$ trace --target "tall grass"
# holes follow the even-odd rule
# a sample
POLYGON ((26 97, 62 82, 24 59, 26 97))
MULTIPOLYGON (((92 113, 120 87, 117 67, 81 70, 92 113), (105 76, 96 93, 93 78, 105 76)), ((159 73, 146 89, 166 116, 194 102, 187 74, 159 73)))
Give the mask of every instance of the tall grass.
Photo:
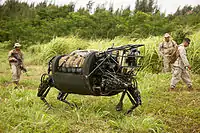
POLYGON ((63 38, 58 37, 49 42, 49 43, 41 45, 40 44, 36 45, 34 45, 28 48, 28 51, 32 53, 32 54, 36 54, 37 57, 36 57, 35 61, 38 61, 43 63, 50 59, 52 57, 56 55, 65 54, 72 52, 73 50, 82 49, 86 49, 89 45, 90 44, 86 41, 81 39, 74 36, 69 37, 63 38))
POLYGON ((13 46, 13 44, 9 41, 5 41, 7 42, 2 42, 4 43, 0 42, 0 49, 6 49, 14 47, 13 46))
MULTIPOLYGON (((159 57, 158 51, 158 47, 161 42, 163 41, 163 37, 154 37, 152 36, 146 39, 140 39, 136 40, 135 38, 123 37, 116 37, 115 39, 111 40, 107 39, 103 40, 86 40, 71 36, 72 37, 59 38, 53 39, 50 43, 31 46, 29 49, 30 52, 37 55, 36 57, 36 61, 43 62, 47 62, 48 59, 53 56, 60 54, 66 54, 70 52, 79 48, 84 49, 94 49, 102 51, 112 46, 113 42, 115 46, 130 44, 145 44, 145 47, 141 47, 141 49, 140 49, 142 53, 145 57, 143 61, 143 70, 155 73, 161 72, 163 66, 161 57, 159 57)), ((192 42, 188 49, 188 57, 189 61, 191 64, 193 72, 198 73, 200 73, 200 40, 199 35, 200 37, 200 31, 188 37, 191 38, 192 42)))
MULTIPOLYGON (((70 102, 74 102, 78 105, 79 109, 69 107, 64 103, 57 101, 56 99, 58 92, 55 88, 52 88, 47 97, 47 101, 54 107, 49 110, 44 104, 36 95, 37 91, 36 89, 39 83, 39 76, 41 72, 36 70, 32 65, 29 73, 32 76, 26 80, 27 77, 23 76, 19 89, 13 89, 11 85, 4 84, 6 80, 9 80, 7 72, 0 77, 0 120, 0 132, 6 133, 15 132, 20 132, 24 133, 29 132, 53 132, 58 133, 63 132, 97 133, 125 133, 130 132, 145 133, 150 132, 154 133, 173 132, 199 132, 200 130, 199 123, 200 125, 199 108, 200 101, 199 98, 199 90, 200 92, 199 83, 200 79, 198 75, 193 75, 195 92, 189 92, 185 91, 185 88, 181 88, 173 93, 167 91, 170 79, 170 74, 151 74, 141 73, 138 75, 139 87, 141 94, 143 104, 133 111, 132 115, 126 116, 124 115, 125 111, 132 105, 126 96, 124 100, 124 108, 122 112, 115 111, 115 106, 119 100, 120 95, 116 95, 111 97, 98 97, 77 95, 71 94, 67 98, 70 102)), ((37 69, 41 70, 41 66, 37 69)))
MULTIPOLYGON (((37 92, 36 88, 38 87, 40 80, 40 75, 45 72, 46 67, 32 65, 30 60, 34 56, 27 53, 26 54, 25 62, 31 63, 28 66, 29 76, 23 75, 18 89, 13 89, 12 84, 7 84, 11 79, 11 74, 9 70, 9 66, 7 63, 7 52, 0 50, 0 96, 0 132, 5 133, 17 133, 38 132, 73 133, 77 132, 84 133, 134 133, 132 132, 141 133, 151 132, 155 133, 176 132, 184 132, 188 133, 192 132, 196 133, 200 132, 200 119, 199 114, 200 106, 200 89, 199 87, 200 79, 199 75, 192 75, 193 85, 195 91, 189 92, 186 89, 181 83, 177 85, 177 92, 168 92, 167 90, 171 78, 171 74, 149 74, 145 72, 141 72, 138 76, 139 88, 141 92, 142 102, 143 104, 133 111, 132 115, 126 116, 124 115, 125 111, 132 105, 126 96, 124 100, 124 108, 122 112, 115 111, 115 106, 118 102, 120 98, 120 95, 116 95, 112 97, 99 97, 75 95, 70 95, 66 98, 71 102, 74 102, 78 105, 79 109, 68 107, 66 104, 56 100, 58 92, 55 88, 52 88, 47 97, 48 102, 53 105, 53 109, 49 110, 39 98, 37 98, 37 92)), ((101 46, 103 45, 105 49, 110 46, 110 40, 100 40, 96 42, 89 40, 90 47, 87 48, 95 48, 102 42, 101 46)), ((135 42, 127 38, 123 38, 115 45, 120 45, 135 42)), ((142 49, 144 53, 147 51, 146 47, 142 49)), ((156 44, 153 49, 157 49, 156 44)), ((156 43, 160 41, 158 36, 158 40, 156 43)))
POLYGON ((191 69, 195 72, 200 74, 200 31, 198 32, 197 32, 194 34, 190 36, 191 42, 190 46, 189 46, 187 51, 189 60, 191 65, 193 69, 191 69))

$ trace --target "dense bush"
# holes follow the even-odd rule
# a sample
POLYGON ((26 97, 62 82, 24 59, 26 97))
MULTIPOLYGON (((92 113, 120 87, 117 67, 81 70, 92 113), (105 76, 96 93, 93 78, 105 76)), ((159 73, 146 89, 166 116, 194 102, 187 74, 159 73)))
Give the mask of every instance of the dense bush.
POLYGON ((137 0, 136 5, 134 10, 131 10, 130 7, 118 9, 114 11, 111 3, 109 9, 105 9, 106 5, 101 5, 94 7, 90 0, 86 8, 80 8, 75 12, 75 4, 71 3, 67 5, 59 6, 43 2, 38 4, 29 4, 25 2, 21 2, 17 0, 6 0, 4 4, 0 5, 0 42, 10 41, 11 45, 16 42, 20 42, 25 47, 31 46, 31 45, 39 43, 46 43, 50 41, 56 37, 61 37, 65 36, 72 35, 78 36, 85 39, 113 39, 117 36, 128 36, 134 38, 148 38, 150 35, 155 36, 162 35, 166 32, 174 32, 177 36, 177 41, 182 40, 181 38, 187 33, 189 33, 198 27, 200 22, 200 6, 192 7, 186 6, 182 9, 179 8, 175 14, 166 16, 165 14, 160 12, 158 7, 154 0, 137 0))

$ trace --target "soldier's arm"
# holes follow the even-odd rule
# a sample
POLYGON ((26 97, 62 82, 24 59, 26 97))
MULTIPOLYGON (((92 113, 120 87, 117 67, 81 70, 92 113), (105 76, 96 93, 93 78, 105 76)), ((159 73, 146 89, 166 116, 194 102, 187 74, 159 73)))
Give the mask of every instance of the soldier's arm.
POLYGON ((8 58, 11 57, 12 53, 13 52, 9 51, 8 56, 8 58))
POLYGON ((186 55, 186 51, 185 51, 184 47, 180 47, 179 49, 179 53, 183 63, 185 67, 189 67, 190 65, 186 55))
POLYGON ((13 51, 9 51, 8 56, 8 58, 12 57, 13 51))
POLYGON ((17 61, 18 60, 14 58, 13 55, 13 51, 11 51, 13 50, 9 51, 8 55, 8 59, 9 61, 13 60, 17 61))

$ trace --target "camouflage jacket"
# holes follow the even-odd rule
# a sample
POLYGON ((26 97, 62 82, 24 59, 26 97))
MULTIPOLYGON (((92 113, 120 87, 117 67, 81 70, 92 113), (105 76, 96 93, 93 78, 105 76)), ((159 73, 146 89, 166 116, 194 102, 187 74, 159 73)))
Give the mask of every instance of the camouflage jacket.
POLYGON ((8 57, 9 63, 13 63, 11 62, 17 63, 21 65, 23 65, 24 56, 22 52, 23 51, 18 51, 14 49, 10 51, 9 50, 8 57))
POLYGON ((159 54, 162 56, 167 56, 167 57, 171 56, 174 51, 176 46, 177 46, 176 42, 172 40, 171 40, 168 42, 165 41, 163 42, 159 45, 159 54))

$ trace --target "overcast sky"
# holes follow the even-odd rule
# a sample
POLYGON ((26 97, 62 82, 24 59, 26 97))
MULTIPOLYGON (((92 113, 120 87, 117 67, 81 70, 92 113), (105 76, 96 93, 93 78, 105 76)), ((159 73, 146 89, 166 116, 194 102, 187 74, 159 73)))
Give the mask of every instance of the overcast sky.
MULTIPOLYGON (((157 3, 160 8, 162 12, 166 12, 167 14, 172 13, 174 13, 179 6, 183 7, 185 5, 190 5, 194 6, 199 4, 200 6, 200 0, 157 0, 157 3)), ((131 5, 132 10, 133 9, 135 5, 135 1, 137 0, 93 0, 94 3, 95 1, 95 5, 100 4, 107 3, 107 6, 109 6, 109 3, 113 3, 114 7, 114 9, 121 8, 121 6, 126 7, 129 5, 131 5)), ((29 3, 36 2, 34 3, 39 3, 39 2, 44 1, 51 2, 60 5, 68 4, 70 2, 75 2, 76 4, 76 8, 83 7, 87 4, 89 0, 18 0, 21 1, 25 1, 29 3)), ((5 1, 6 0, 0 0, 1 3, 5 1)))

